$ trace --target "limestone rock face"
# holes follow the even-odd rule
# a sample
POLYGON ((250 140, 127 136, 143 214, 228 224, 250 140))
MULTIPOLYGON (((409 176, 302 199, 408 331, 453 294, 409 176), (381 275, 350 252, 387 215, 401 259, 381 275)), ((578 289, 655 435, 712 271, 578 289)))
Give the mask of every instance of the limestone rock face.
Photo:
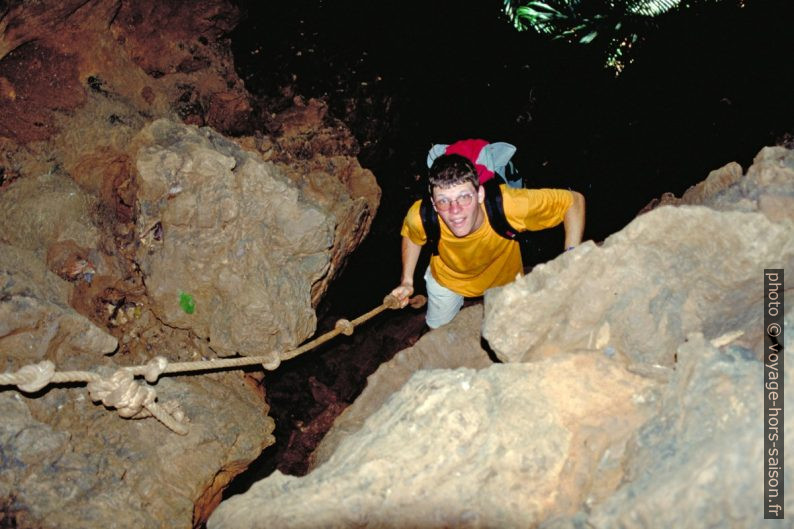
POLYGON ((401 388, 415 372, 425 369, 450 369, 465 368, 482 369, 493 364, 486 351, 480 347, 479 340, 483 311, 481 306, 471 306, 463 309, 460 313, 448 326, 445 333, 432 332, 425 335, 412 347, 402 350, 390 360, 380 365, 376 371, 367 378, 367 385, 360 396, 337 417, 332 428, 325 436, 312 455, 312 467, 316 467, 329 459, 343 439, 360 430, 367 418, 380 408, 390 396, 401 388))
MULTIPOLYGON (((220 500, 220 493, 230 477, 243 469, 271 440, 273 425, 260 398, 243 381, 241 375, 225 373, 202 378, 163 379, 156 385, 160 402, 177 401, 192 422, 189 436, 176 436, 152 418, 130 422, 91 402, 83 387, 50 387, 31 395, 10 391, 0 392, 0 451, 7 456, 0 459, 0 503, 8 503, 17 527, 137 527, 190 526, 196 509, 208 511, 220 500)), ((116 339, 70 308, 66 301, 73 286, 46 269, 44 262, 32 252, 0 244, 0 372, 13 372, 28 364, 50 359, 61 370, 112 370, 119 366, 108 356, 119 345, 116 339)))
POLYGON ((478 371, 466 369, 419 371, 377 411, 367 419, 360 431, 341 442, 333 457, 302 479, 278 473, 253 485, 247 493, 224 501, 208 520, 209 528, 300 527, 525 527, 542 520, 553 506, 559 509, 560 495, 573 506, 595 482, 612 482, 588 453, 620 445, 642 420, 646 406, 637 405, 648 397, 654 384, 626 371, 618 362, 596 354, 563 356, 541 365, 495 365, 478 371), (562 375, 577 372, 577 378, 562 375))
MULTIPOLYGON (((162 355, 176 362, 292 346, 314 330, 314 307, 351 252, 368 232, 380 195, 372 173, 358 166, 353 136, 314 105, 299 105, 269 116, 289 124, 281 129, 281 144, 253 125, 259 113, 235 71, 227 35, 237 22, 238 10, 227 0, 161 2, 157 0, 16 0, 0 5, 0 318, 0 371, 11 371, 46 358, 60 369, 100 370, 104 373, 162 355), (216 129, 220 133, 175 125, 177 121, 216 129), (219 134, 252 135, 228 141, 219 134), (236 145, 252 146, 257 154, 245 153, 236 145), (172 120, 145 128, 160 117, 172 120), (281 169, 263 161, 272 156, 281 169)), ((217 503, 229 481, 273 442, 262 380, 228 371, 220 374, 166 378, 156 384, 159 400, 178 402, 190 421, 190 435, 181 439, 153 419, 129 421, 89 401, 82 387, 61 386, 25 396, 3 385, 0 399, 0 525, 22 527, 199 527, 217 503)))
POLYGON ((333 247, 331 251, 329 270, 323 279, 314 285, 312 291, 312 303, 316 306, 329 284, 343 269, 346 257, 358 246, 369 231, 376 210, 380 202, 381 191, 372 173, 362 168, 354 157, 359 149, 350 131, 337 122, 329 118, 327 104, 315 99, 304 102, 302 98, 295 97, 294 106, 272 118, 270 126, 276 129, 272 159, 295 183, 302 192, 334 215, 336 222, 333 247))
POLYGON ((213 348, 222 353, 260 354, 293 346, 312 334, 316 323, 310 297, 312 285, 327 273, 334 233, 334 217, 299 191, 280 170, 207 129, 200 130, 162 120, 154 123, 143 132, 145 145, 140 149, 137 161, 139 177, 137 235, 142 242, 135 257, 141 268, 154 311, 168 325, 192 329, 199 336, 208 338, 213 348), (191 308, 183 305, 187 295, 192 301, 191 308))
POLYGON ((486 320, 482 334, 501 358, 508 361, 526 361, 574 348, 594 348, 625 356, 634 362, 671 367, 675 362, 676 347, 692 332, 701 332, 710 340, 730 332, 743 332, 740 342, 751 349, 760 342, 763 328, 757 286, 762 268, 790 268, 794 263, 794 224, 788 202, 794 199, 794 152, 781 147, 762 149, 746 176, 737 178, 734 169, 713 172, 705 182, 695 187, 688 200, 704 206, 659 207, 635 219, 625 229, 606 239, 600 247, 589 242, 553 261, 536 267, 530 275, 486 294, 486 320))
MULTIPOLYGON (((626 456, 626 472, 623 485, 601 503, 590 506, 589 512, 552 520, 541 526, 545 529, 572 529, 584 526, 599 529, 620 527, 643 528, 673 527, 688 528, 715 527, 790 527, 784 520, 764 520, 763 489, 764 434, 759 419, 764 417, 763 399, 751 397, 762 394, 763 365, 755 359, 756 352, 735 344, 716 347, 697 332, 678 348, 679 362, 674 375, 659 400, 659 413, 640 428, 629 445, 626 456)), ((794 355, 785 353, 785 379, 794 376, 794 355)), ((787 423, 782 435, 789 440, 794 433, 794 427, 787 423)), ((794 500, 788 494, 784 506, 786 512, 794 508, 794 500)), ((790 310, 784 326, 789 330, 794 322, 790 310)), ((784 396, 787 410, 794 401, 789 392, 784 396)), ((794 465, 786 463, 785 472, 794 471, 794 465)), ((785 340, 794 335, 787 331, 785 340)))
POLYGON ((78 353, 100 360, 104 354, 111 353, 117 348, 117 340, 71 308, 67 303, 70 285, 46 269, 45 264, 30 251, 0 243, 0 362, 3 371, 10 370, 15 371, 28 363, 49 360, 57 364, 68 366, 78 353))
POLYGON ((710 340, 730 332, 743 331, 742 343, 751 346, 758 343, 763 329, 757 286, 762 268, 788 268, 794 264, 794 242, 791 225, 776 224, 760 213, 719 212, 704 207, 662 207, 639 217, 620 232, 610 237, 599 247, 590 242, 546 264, 537 266, 532 273, 507 286, 486 293, 486 320, 482 333, 501 359, 508 361, 527 361, 573 349, 599 349, 639 363, 673 367, 676 349, 690 332, 702 332, 710 340))
MULTIPOLYGON (((173 434, 152 418, 134 421, 121 419, 115 412, 93 404, 82 387, 49 387, 31 395, 10 391, 0 392, 0 452, 0 503, 9 505, 9 522, 18 527, 143 527, 190 526, 194 517, 198 521, 218 502, 229 477, 241 471, 272 439, 273 424, 256 393, 248 387, 239 374, 222 373, 206 377, 163 379, 156 385, 160 402, 176 401, 192 422, 190 434, 184 437, 173 434)), ((28 364, 50 359, 61 370, 111 371, 119 366, 107 355, 117 348, 117 340, 68 307, 67 298, 72 286, 49 271, 34 253, 0 244, 0 372, 12 372, 28 364)))

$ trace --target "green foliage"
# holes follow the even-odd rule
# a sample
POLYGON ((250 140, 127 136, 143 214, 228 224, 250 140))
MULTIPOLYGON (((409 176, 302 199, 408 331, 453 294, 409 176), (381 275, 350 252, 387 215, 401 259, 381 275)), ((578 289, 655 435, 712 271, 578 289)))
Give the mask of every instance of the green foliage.
POLYGON ((192 295, 184 292, 179 291, 179 304, 183 311, 187 314, 193 314, 195 310, 195 301, 192 295))
POLYGON ((557 39, 584 44, 596 43, 603 51, 606 66, 614 69, 617 75, 632 61, 631 49, 657 26, 656 18, 666 13, 679 9, 688 8, 696 4, 716 3, 720 0, 548 0, 544 1, 503 0, 504 11, 515 28, 520 31, 531 29, 541 34, 557 39))

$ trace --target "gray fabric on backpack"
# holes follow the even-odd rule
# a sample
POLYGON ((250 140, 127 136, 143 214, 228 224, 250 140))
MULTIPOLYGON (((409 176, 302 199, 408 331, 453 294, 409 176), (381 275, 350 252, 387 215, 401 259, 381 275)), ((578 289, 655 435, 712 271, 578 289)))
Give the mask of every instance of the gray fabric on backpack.
MULTIPOLYGON (((508 180, 506 168, 508 164, 512 167, 511 159, 517 149, 511 144, 504 142, 493 142, 483 147, 478 156, 476 163, 484 166, 498 175, 511 187, 518 188, 523 187, 520 176, 515 180, 508 180)), ((426 162, 429 169, 432 165, 433 161, 437 158, 444 155, 448 146, 445 144, 434 144, 429 151, 426 162)), ((510 172, 515 175, 515 170, 510 172)))

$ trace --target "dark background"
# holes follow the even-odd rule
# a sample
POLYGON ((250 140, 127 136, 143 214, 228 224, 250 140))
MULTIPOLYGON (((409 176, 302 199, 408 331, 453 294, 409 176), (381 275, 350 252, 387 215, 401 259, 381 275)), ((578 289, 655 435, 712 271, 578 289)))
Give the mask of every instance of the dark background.
MULTIPOLYGON (((361 143, 360 162, 374 172, 383 190, 383 202, 370 235, 351 260, 342 278, 333 286, 326 300, 351 317, 376 305, 400 279, 399 230, 405 210, 418 195, 417 179, 425 172, 424 162, 429 145, 471 137, 510 142, 519 148, 514 160, 531 187, 563 187, 582 191, 588 203, 586 238, 599 241, 626 225, 646 203, 668 191, 679 195, 710 172, 735 159, 746 169, 762 146, 779 143, 794 130, 792 47, 794 1, 748 1, 742 9, 734 0, 658 17, 658 30, 649 33, 620 77, 605 67, 597 45, 573 45, 513 29, 501 12, 501 0, 471 2, 367 0, 264 2, 239 0, 244 19, 232 36, 236 65, 247 86, 267 107, 294 94, 325 99, 334 116, 346 122, 361 143)), ((529 258, 534 262, 555 257, 562 244, 562 234, 558 231, 540 236, 529 258)))

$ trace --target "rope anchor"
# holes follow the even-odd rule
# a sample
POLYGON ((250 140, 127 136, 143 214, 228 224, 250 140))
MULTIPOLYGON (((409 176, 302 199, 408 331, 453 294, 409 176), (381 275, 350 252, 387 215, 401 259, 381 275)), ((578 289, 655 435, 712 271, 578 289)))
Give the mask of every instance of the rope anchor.
MULTIPOLYGON (((351 321, 340 319, 332 330, 298 348, 281 353, 274 351, 261 355, 225 359, 170 363, 164 356, 156 356, 144 365, 120 368, 107 378, 89 371, 56 371, 53 363, 47 360, 25 366, 13 373, 0 373, 0 386, 15 386, 24 393, 36 393, 51 384, 62 383, 85 382, 92 402, 101 402, 107 407, 117 409, 121 417, 131 419, 154 417, 172 431, 180 435, 187 435, 189 431, 189 420, 176 402, 158 403, 155 388, 141 385, 134 378, 141 375, 149 384, 155 384, 162 374, 227 369, 259 364, 266 370, 276 370, 283 361, 293 358, 326 342, 340 334, 352 335, 355 327, 387 309, 400 309, 400 300, 389 294, 380 306, 351 321)), ((421 308, 426 302, 425 296, 414 296, 408 303, 414 308, 421 308)))

